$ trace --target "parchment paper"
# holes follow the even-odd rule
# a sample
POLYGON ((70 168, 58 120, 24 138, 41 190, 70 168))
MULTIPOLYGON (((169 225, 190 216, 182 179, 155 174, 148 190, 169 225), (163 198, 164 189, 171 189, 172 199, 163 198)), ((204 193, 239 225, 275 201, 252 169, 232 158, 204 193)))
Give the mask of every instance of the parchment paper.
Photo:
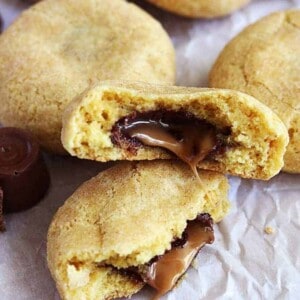
MULTIPOLYGON (((216 228, 216 240, 213 245, 205 247, 196 260, 197 264, 189 270, 186 277, 178 287, 163 298, 168 300, 181 299, 186 300, 205 299, 300 299, 300 175, 281 174, 267 182, 244 180, 231 177, 230 198, 232 202, 232 211, 216 228), (263 233, 266 226, 274 227, 275 233, 270 235, 263 233)), ((110 165, 69 158, 47 156, 47 163, 51 173, 52 184, 48 194, 42 202, 31 210, 22 213, 7 215, 6 220, 7 232, 0 235, 0 300, 32 300, 39 299, 44 300, 60 299, 46 265, 46 236, 48 227, 53 215, 66 198, 83 182, 110 165)), ((228 17, 211 21, 199 20, 189 20, 172 15, 146 5, 145 8, 161 21, 171 36, 177 52, 177 81, 178 85, 206 86, 208 73, 219 52, 228 41, 248 24, 273 11, 300 6, 300 0, 254 0, 250 5, 228 17)), ((0 0, 0 12, 4 18, 6 28, 26 5, 16 0, 0 0)), ((147 288, 132 299, 149 299, 151 291, 147 288)))

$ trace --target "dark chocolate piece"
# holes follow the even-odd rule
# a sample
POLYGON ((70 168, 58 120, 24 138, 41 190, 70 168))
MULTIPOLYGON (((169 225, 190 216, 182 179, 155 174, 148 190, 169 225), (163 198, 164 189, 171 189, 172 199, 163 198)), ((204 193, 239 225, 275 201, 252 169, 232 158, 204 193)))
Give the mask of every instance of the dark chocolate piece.
POLYGON ((2 187, 4 195, 3 206, 4 213, 10 213, 25 210, 30 208, 39 202, 48 190, 50 179, 49 174, 42 156, 39 145, 30 134, 18 128, 7 127, 5 128, 0 128, 0 186, 2 187))
POLYGON ((227 129, 222 131, 205 121, 197 118, 191 114, 183 111, 174 111, 160 110, 158 111, 151 111, 140 113, 136 112, 126 117, 121 119, 113 126, 112 131, 111 139, 113 143, 130 152, 136 154, 138 148, 143 145, 150 146, 155 146, 164 148, 173 153, 178 157, 189 165, 197 176, 196 168, 199 162, 203 160, 209 156, 212 157, 217 154, 225 151, 230 130, 227 129))
POLYGON ((5 227, 3 213, 3 191, 1 187, 0 188, 0 232, 4 232, 5 231, 5 227))

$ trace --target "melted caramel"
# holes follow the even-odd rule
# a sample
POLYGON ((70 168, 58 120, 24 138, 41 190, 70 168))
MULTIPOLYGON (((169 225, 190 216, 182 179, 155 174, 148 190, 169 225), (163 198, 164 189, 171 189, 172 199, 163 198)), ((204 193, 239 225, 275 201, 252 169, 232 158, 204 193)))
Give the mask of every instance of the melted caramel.
POLYGON ((212 228, 200 225, 197 221, 193 222, 190 222, 185 230, 187 237, 186 243, 181 247, 174 248, 167 252, 156 261, 154 263, 150 264, 146 275, 143 275, 143 280, 152 287, 156 289, 157 293, 154 298, 159 300, 159 297, 171 290, 180 278, 186 271, 194 258, 202 247, 206 244, 214 242, 214 236, 212 228))
MULTIPOLYGON (((170 151, 190 166, 194 173, 198 176, 197 169, 197 164, 207 157, 211 152, 217 148, 218 144, 217 133, 216 128, 204 121, 199 120, 192 116, 183 112, 155 111, 154 112, 140 113, 133 117, 127 117, 117 124, 115 131, 119 130, 121 132, 120 136, 128 137, 137 140, 144 145, 151 146, 161 147, 170 151)), ((114 137, 116 141, 120 143, 121 137, 114 137)))
POLYGON ((181 238, 173 241, 171 245, 171 250, 167 251, 163 255, 154 257, 150 262, 140 266, 125 268, 127 269, 116 269, 116 271, 127 277, 127 278, 138 282, 143 281, 155 289, 156 293, 153 299, 158 300, 163 295, 174 288, 179 279, 182 277, 201 248, 206 244, 211 244, 214 240, 213 225, 213 221, 209 214, 205 213, 201 213, 193 220, 188 222, 187 226, 184 231, 181 238))
POLYGON ((136 138, 145 145, 150 146, 158 146, 167 149, 172 152, 178 157, 189 165, 195 174, 198 175, 197 170, 197 164, 205 158, 215 147, 215 142, 212 134, 209 132, 204 135, 199 129, 194 127, 189 124, 183 124, 180 126, 176 126, 178 131, 182 134, 182 138, 178 141, 171 133, 158 123, 147 122, 143 123, 135 122, 126 130, 131 137, 136 138))

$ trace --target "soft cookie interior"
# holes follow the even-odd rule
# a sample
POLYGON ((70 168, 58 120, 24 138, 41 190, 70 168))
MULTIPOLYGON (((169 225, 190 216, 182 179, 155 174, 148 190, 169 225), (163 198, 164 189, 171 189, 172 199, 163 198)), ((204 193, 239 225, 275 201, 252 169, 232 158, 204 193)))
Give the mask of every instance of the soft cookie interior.
POLYGON ((66 202, 59 210, 52 221, 48 235, 48 265, 63 299, 110 299, 118 297, 129 296, 142 288, 144 282, 127 271, 134 267, 142 267, 153 259, 171 249, 173 241, 181 238, 189 220, 193 220, 201 213, 209 213, 216 222, 221 220, 227 213, 229 206, 227 198, 228 183, 224 176, 214 172, 208 171, 199 174, 204 185, 204 190, 197 179, 186 165, 177 161, 167 161, 162 160, 147 162, 124 162, 100 174, 82 185, 66 202))
MULTIPOLYGON (((217 142, 207 151, 207 155, 196 165, 199 167, 233 174, 248 178, 268 179, 279 172, 283 164, 283 156, 288 140, 288 133, 283 124, 273 112, 254 98, 245 94, 230 90, 156 86, 140 83, 104 82, 87 90, 73 101, 65 111, 63 121, 62 142, 68 152, 81 158, 103 161, 116 160, 149 160, 161 158, 165 159, 174 157, 171 152, 159 147, 155 147, 136 142, 136 139, 126 140, 117 142, 113 132, 120 122, 128 123, 133 115, 144 115, 150 112, 159 114, 165 112, 172 114, 181 114, 189 116, 197 121, 190 128, 194 128, 204 122, 214 133, 213 139, 217 142)), ((203 130, 200 125, 199 131, 203 130)), ((203 140, 208 136, 204 135, 203 140)))

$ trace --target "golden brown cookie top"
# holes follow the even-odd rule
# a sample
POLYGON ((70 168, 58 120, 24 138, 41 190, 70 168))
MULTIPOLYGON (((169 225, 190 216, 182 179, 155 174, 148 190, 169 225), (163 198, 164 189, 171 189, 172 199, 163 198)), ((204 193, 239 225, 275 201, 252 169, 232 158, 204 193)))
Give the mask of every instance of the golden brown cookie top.
POLYGON ((299 99, 300 73, 300 30, 300 10, 290 10, 272 14, 249 26, 229 43, 222 52, 216 62, 210 74, 210 84, 212 87, 236 89, 247 93, 255 97, 271 108, 282 119, 289 131, 290 141, 285 158, 285 163, 284 170, 291 172, 300 172, 300 103, 299 99))

